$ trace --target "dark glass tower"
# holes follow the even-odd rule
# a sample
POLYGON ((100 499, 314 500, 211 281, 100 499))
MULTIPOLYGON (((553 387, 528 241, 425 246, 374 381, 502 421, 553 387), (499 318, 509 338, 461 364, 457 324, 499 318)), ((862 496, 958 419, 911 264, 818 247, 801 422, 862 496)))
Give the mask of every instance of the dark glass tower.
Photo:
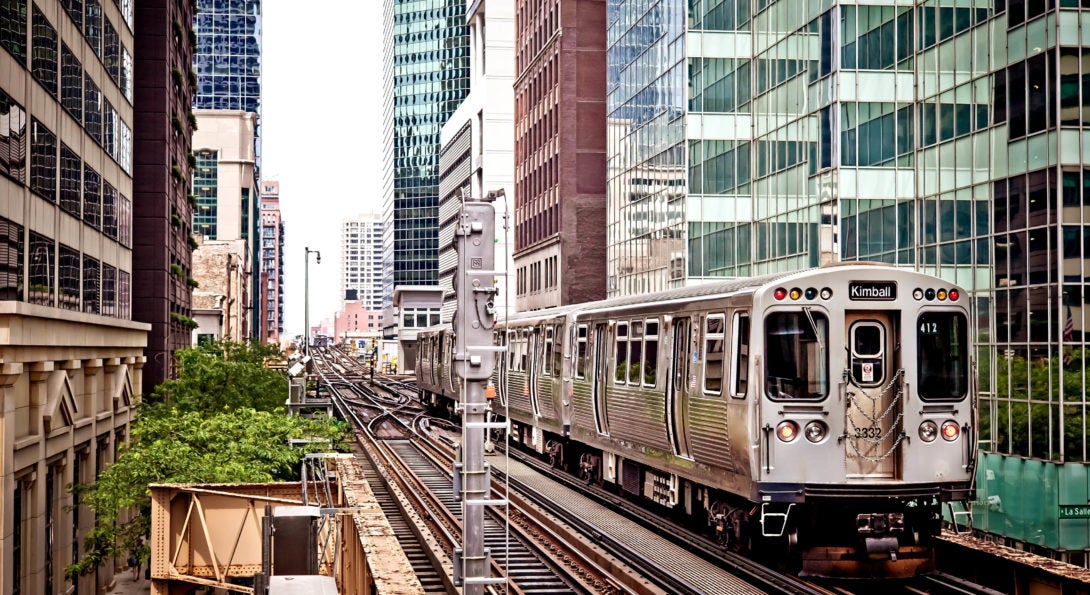
POLYGON ((197 51, 195 57, 198 86, 193 106, 198 109, 239 110, 260 113, 261 27, 260 0, 197 0, 198 12, 194 18, 194 28, 197 38, 197 51))
POLYGON ((431 0, 410 2, 393 1, 393 74, 394 80, 393 129, 393 160, 394 176, 392 210, 386 213, 388 229, 392 229, 393 286, 410 285, 434 285, 438 283, 438 169, 441 128, 469 91, 469 52, 464 0, 431 0))

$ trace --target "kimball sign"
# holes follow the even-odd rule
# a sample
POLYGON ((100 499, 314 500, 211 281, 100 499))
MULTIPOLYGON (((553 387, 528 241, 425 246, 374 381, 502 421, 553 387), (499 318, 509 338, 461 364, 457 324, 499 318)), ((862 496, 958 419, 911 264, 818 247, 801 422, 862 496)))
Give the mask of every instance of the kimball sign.
POLYGON ((854 301, 892 301, 896 299, 897 295, 897 290, 896 283, 892 282, 851 282, 849 285, 849 298, 854 301))

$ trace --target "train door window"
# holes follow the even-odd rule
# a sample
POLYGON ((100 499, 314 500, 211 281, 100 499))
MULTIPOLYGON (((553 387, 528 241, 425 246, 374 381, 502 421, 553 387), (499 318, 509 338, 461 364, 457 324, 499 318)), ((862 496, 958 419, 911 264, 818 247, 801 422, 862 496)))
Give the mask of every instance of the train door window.
POLYGON ((576 378, 583 379, 586 377, 586 373, 588 344, 588 329, 587 325, 583 324, 577 326, 577 353, 575 374, 576 378))
POLYGON ((562 325, 555 325, 553 334, 554 338, 554 343, 552 351, 552 363, 551 367, 555 372, 558 377, 563 377, 563 371, 562 365, 563 357, 563 329, 562 325))
POLYGON ((705 342, 704 393, 717 395, 722 394, 724 364, 725 316, 721 314, 714 314, 707 317, 705 321, 705 342))
POLYGON ((515 335, 514 331, 507 331, 508 357, 508 368, 515 371, 515 364, 517 353, 517 342, 515 339, 515 335))
POLYGON ((644 349, 642 382, 644 386, 654 387, 657 383, 659 324, 657 320, 648 320, 645 324, 644 349))
POLYGON ((851 350, 850 350, 852 379, 861 386, 867 387, 880 386, 885 379, 885 328, 880 322, 873 320, 860 320, 851 325, 849 330, 851 350))
POLYGON ((808 309, 803 311, 782 311, 769 314, 765 321, 765 391, 771 399, 821 399, 828 395, 828 318, 822 313, 808 309))
POLYGON ((968 381, 967 320, 962 312, 927 312, 920 315, 918 321, 918 381, 920 398, 926 400, 949 400, 962 398, 968 393, 968 381))
POLYGON ((542 371, 543 375, 548 376, 552 375, 553 363, 552 358, 554 339, 554 327, 550 325, 545 327, 544 349, 543 358, 543 366, 542 371))
POLYGON ((732 337, 732 352, 734 376, 734 380, 731 393, 734 398, 743 398, 747 395, 749 363, 750 318, 748 313, 736 313, 733 318, 732 337))
POLYGON ((520 333, 521 337, 520 344, 520 362, 519 371, 525 371, 528 369, 529 343, 529 332, 527 329, 523 329, 520 333))
POLYGON ((636 321, 631 324, 631 332, 629 350, 628 383, 639 386, 641 380, 642 362, 642 348, 644 325, 643 321, 636 321))
POLYGON ((619 322, 616 326, 615 369, 615 382, 619 384, 624 383, 627 377, 628 351, 628 322, 619 322))

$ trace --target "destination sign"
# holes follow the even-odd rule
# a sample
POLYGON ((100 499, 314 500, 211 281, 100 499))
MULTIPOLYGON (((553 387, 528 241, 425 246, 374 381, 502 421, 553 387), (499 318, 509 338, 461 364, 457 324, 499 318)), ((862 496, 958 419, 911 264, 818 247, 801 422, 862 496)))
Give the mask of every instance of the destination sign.
POLYGON ((1058 505, 1058 518, 1063 519, 1083 519, 1090 518, 1090 505, 1058 505))
POLYGON ((896 299, 897 295, 897 290, 896 283, 892 282, 887 282, 874 281, 870 282, 849 282, 849 298, 854 301, 891 301, 896 299))

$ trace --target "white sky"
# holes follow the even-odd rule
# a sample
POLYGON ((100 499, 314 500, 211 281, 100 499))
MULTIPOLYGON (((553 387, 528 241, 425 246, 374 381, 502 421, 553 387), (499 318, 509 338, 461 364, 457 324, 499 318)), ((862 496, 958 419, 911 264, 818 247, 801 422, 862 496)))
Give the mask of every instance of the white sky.
POLYGON ((302 334, 304 323, 304 247, 322 252, 319 266, 310 255, 310 321, 313 326, 340 308, 340 225, 344 218, 372 210, 381 213, 381 124, 382 0, 268 0, 263 3, 262 72, 262 179, 279 180, 281 208, 285 225, 285 337, 302 334))

